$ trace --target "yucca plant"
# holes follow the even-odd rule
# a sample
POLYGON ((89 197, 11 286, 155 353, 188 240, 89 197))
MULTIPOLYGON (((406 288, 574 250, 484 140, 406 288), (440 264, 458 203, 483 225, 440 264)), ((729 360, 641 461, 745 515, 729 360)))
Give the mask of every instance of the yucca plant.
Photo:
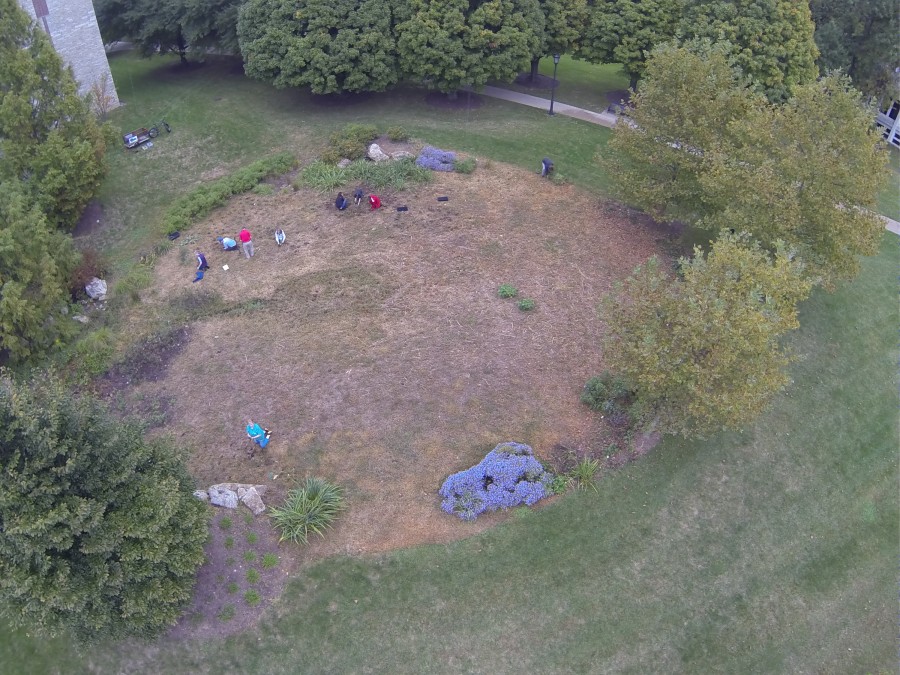
POLYGON ((289 491, 284 504, 279 508, 271 508, 269 514, 275 525, 281 532, 280 541, 288 540, 300 544, 307 544, 310 532, 324 537, 324 532, 344 508, 342 489, 320 478, 308 477, 303 485, 289 491))
POLYGON ((595 476, 599 469, 600 464, 598 460, 585 457, 579 463, 571 472, 570 474, 578 489, 582 490, 590 487, 596 491, 597 489, 595 481, 595 476))

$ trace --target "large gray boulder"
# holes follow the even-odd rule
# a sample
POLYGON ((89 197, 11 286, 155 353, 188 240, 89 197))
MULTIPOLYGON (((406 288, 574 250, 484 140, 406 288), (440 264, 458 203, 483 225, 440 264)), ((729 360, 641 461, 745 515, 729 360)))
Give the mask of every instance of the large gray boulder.
POLYGON ((104 280, 94 277, 85 285, 85 290, 88 296, 93 299, 102 301, 106 299, 108 288, 107 284, 104 280))
POLYGON ((235 491, 218 486, 211 486, 208 491, 209 500, 211 504, 225 508, 236 509, 238 506, 238 496, 235 491))
POLYGON ((259 515, 265 511, 266 507, 261 498, 258 491, 255 487, 251 487, 247 488, 240 488, 237 493, 241 502, 245 504, 255 515, 259 515))
POLYGON ((383 151, 379 145, 373 142, 369 147, 367 153, 367 157, 374 162, 379 163, 391 160, 391 157, 383 151))

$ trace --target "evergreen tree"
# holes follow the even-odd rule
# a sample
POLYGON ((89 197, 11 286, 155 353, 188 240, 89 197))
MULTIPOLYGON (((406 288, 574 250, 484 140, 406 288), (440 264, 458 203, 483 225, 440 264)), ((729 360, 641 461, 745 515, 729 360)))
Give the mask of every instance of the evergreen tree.
POLYGON ((808 3, 795 0, 687 0, 679 32, 685 41, 698 38, 728 45, 734 62, 771 101, 784 101, 789 97, 795 86, 813 81, 818 74, 816 63, 818 52, 814 39, 814 28, 808 3))
POLYGON ((540 24, 534 24, 541 12, 536 0, 414 0, 412 17, 397 26, 398 40, 397 44, 402 72, 430 87, 446 93, 454 92, 465 86, 481 87, 490 79, 511 81, 540 49, 540 24))
POLYGON ((41 209, 54 227, 73 228, 87 202, 96 191, 104 172, 105 132, 97 123, 86 101, 80 98, 71 71, 64 66, 45 33, 35 25, 14 0, 0 0, 0 181, 20 182, 27 194, 41 209))
POLYGON ((790 380, 786 369, 791 357, 779 340, 785 333, 798 327, 796 304, 807 296, 810 286, 802 274, 801 265, 780 246, 772 257, 743 234, 734 235, 724 231, 706 256, 697 248, 692 259, 681 259, 682 280, 674 280, 663 272, 656 257, 640 268, 602 304, 602 314, 608 329, 602 343, 604 359, 633 385, 643 412, 656 420, 662 432, 700 437, 724 429, 739 429, 753 421, 790 380))
POLYGON ((205 504, 194 498, 190 479, 177 452, 165 441, 144 442, 139 427, 115 421, 98 402, 66 393, 53 379, 19 384, 4 378, 0 383, 0 565, 0 611, 15 625, 44 635, 68 630, 84 641, 133 635, 151 636, 173 623, 190 597, 196 570, 204 559, 203 546, 207 536, 205 504))
POLYGON ((594 63, 621 63, 625 72, 629 75, 631 88, 635 88, 644 70, 646 59, 653 48, 674 38, 682 13, 684 0, 599 0, 591 3, 588 21, 578 45, 575 56, 594 63))
POLYGON ((50 226, 42 212, 23 192, 18 183, 0 182, 0 361, 22 362, 41 355, 74 332, 75 323, 62 313, 68 304, 67 282, 78 257, 72 244, 71 237, 50 226))
POLYGON ((396 83, 399 77, 390 3, 386 0, 250 0, 241 9, 238 32, 247 75, 270 82, 279 87, 309 87, 315 94, 330 94, 347 92, 382 91, 396 83))

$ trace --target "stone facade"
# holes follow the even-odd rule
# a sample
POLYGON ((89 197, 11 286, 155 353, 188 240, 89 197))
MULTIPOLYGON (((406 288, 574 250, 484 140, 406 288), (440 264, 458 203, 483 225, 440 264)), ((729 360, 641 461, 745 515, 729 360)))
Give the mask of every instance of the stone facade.
POLYGON ((55 49, 72 68, 82 95, 89 93, 93 85, 106 81, 106 94, 109 109, 117 107, 119 102, 91 0, 18 0, 21 6, 49 36, 55 49))

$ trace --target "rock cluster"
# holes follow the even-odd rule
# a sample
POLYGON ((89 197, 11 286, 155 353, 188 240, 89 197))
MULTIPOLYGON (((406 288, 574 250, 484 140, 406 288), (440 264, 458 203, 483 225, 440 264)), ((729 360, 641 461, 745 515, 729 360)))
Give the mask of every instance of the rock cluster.
POLYGON ((194 492, 194 496, 203 501, 208 501, 211 505, 234 509, 241 503, 248 507, 254 514, 258 515, 265 511, 266 507, 261 498, 265 493, 267 489, 265 485, 242 484, 236 483, 222 483, 211 486, 206 490, 198 490, 194 492))

